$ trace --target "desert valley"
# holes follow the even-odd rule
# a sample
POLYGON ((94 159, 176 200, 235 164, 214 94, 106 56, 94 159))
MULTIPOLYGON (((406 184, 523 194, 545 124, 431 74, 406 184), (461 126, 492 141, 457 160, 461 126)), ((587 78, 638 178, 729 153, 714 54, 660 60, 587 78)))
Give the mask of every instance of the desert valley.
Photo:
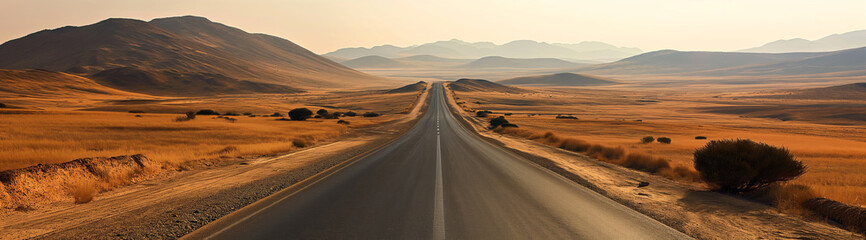
MULTIPOLYGON (((338 192, 363 196, 358 202, 381 202, 374 206, 413 213, 408 205, 387 202, 425 197, 427 193, 393 194, 380 201, 362 194, 381 191, 365 182, 381 183, 389 189, 423 189, 437 185, 431 215, 434 237, 441 228, 459 229, 465 238, 497 235, 472 235, 469 219, 448 219, 448 206, 474 206, 455 196, 460 189, 482 181, 462 176, 447 178, 461 169, 454 159, 475 168, 507 170, 473 170, 478 176, 542 182, 515 166, 502 167, 472 162, 482 158, 467 149, 464 157, 446 150, 453 145, 474 146, 461 131, 468 131, 497 150, 478 150, 482 155, 524 159, 559 181, 585 188, 644 217, 659 228, 651 238, 744 239, 862 239, 866 224, 866 30, 837 34, 817 40, 786 40, 733 52, 661 50, 649 51, 599 42, 555 43, 520 40, 500 44, 451 40, 401 47, 385 45, 368 48, 345 48, 320 55, 281 37, 250 32, 195 15, 144 20, 113 18, 82 26, 68 26, 35 32, 0 44, 0 187, 0 239, 119 239, 232 238, 239 224, 286 199, 309 205, 285 211, 299 215, 317 207, 315 199, 343 196, 322 189, 337 189, 337 181, 358 183, 338 192), (787 151, 805 167, 801 175, 768 183, 755 190, 728 192, 708 180, 696 163, 700 151, 715 141, 749 140, 787 151), (405 152, 433 158, 427 173, 407 163, 382 160, 405 152), (391 181, 393 171, 413 177, 404 181, 391 181), (434 135, 421 135, 426 125, 434 135), (364 171, 381 174, 362 178, 364 171)), ((522 202, 498 203, 476 196, 491 209, 504 205, 521 206, 522 202)), ((377 222, 376 217, 351 215, 344 221, 377 222)), ((329 231, 299 238, 341 238, 329 231)), ((530 213, 501 211, 530 218, 537 212, 557 212, 547 208, 530 213)), ((305 224, 340 222, 329 216, 305 224)), ((363 211, 363 207, 334 207, 346 211, 363 211)), ((504 184, 495 184, 485 191, 498 190, 504 184)), ((414 223, 394 217, 386 221, 414 223)), ((533 192, 540 199, 550 192, 533 192)), ((480 194, 484 186, 468 192, 480 194)))

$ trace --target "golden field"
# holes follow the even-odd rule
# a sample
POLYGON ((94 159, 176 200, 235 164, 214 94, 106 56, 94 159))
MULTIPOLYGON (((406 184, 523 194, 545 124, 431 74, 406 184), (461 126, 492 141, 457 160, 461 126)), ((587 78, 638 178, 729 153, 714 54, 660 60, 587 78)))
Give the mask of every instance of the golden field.
POLYGON ((744 138, 789 148, 796 157, 808 165, 807 173, 792 182, 809 186, 820 196, 856 205, 866 205, 866 130, 859 119, 840 119, 831 112, 802 110, 804 106, 820 106, 825 109, 841 105, 860 107, 856 101, 768 99, 761 98, 750 92, 721 94, 705 92, 683 92, 636 90, 559 88, 530 88, 534 93, 516 94, 489 92, 456 92, 457 100, 467 110, 490 110, 496 114, 513 113, 506 119, 523 129, 540 132, 553 132, 559 137, 580 139, 590 143, 623 148, 630 153, 641 153, 669 159, 675 165, 691 167, 693 151, 712 139, 744 138), (654 143, 644 144, 639 141, 643 136, 666 137, 673 139, 671 144, 654 143), (746 113, 736 112, 726 113, 718 110, 752 108, 757 106, 763 109, 746 113), (575 116, 580 119, 555 119, 558 114, 575 116), (695 139, 696 136, 706 136, 708 140, 695 139))

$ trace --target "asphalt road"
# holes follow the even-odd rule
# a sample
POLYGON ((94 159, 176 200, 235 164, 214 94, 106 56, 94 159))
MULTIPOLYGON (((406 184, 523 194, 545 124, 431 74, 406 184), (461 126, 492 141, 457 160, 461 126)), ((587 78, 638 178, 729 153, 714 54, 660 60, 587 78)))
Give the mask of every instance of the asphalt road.
POLYGON ((283 191, 220 219, 190 234, 185 238, 240 239, 685 239, 689 237, 667 226, 483 140, 461 126, 448 110, 442 86, 437 83, 431 91, 432 99, 428 111, 410 131, 387 146, 301 188, 283 191))

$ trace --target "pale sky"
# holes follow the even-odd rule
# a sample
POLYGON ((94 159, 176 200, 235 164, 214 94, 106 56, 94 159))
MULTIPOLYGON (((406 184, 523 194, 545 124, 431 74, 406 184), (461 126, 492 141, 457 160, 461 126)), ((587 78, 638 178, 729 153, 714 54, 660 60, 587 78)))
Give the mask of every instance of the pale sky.
POLYGON ((236 1, 213 0, 0 0, 0 43, 44 29, 51 29, 69 25, 77 26, 91 24, 110 17, 136 18, 148 21, 153 18, 184 15, 197 15, 251 32, 269 34, 285 38, 320 54, 346 47, 368 47, 385 44, 404 46, 455 38, 467 41, 487 41, 499 44, 524 39, 548 42, 576 43, 582 41, 601 41, 620 46, 637 47, 647 51, 662 49, 730 51, 753 47, 779 39, 802 38, 813 40, 831 34, 866 29, 866 0, 607 0, 589 1, 543 0, 522 1, 514 0, 459 0, 413 1, 382 0, 236 1))

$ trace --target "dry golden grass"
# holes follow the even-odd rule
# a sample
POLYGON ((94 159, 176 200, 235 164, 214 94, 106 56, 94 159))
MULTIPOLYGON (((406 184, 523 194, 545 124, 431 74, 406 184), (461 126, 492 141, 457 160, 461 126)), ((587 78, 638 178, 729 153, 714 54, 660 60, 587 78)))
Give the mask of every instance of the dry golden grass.
MULTIPOLYGON (((496 113, 514 113, 506 119, 530 132, 552 132, 561 138, 572 138, 609 147, 621 147, 629 153, 637 153, 669 159, 673 165, 691 169, 693 150, 704 145, 708 140, 695 139, 696 136, 705 136, 710 139, 743 138, 789 148, 796 157, 808 165, 807 173, 790 183, 810 187, 816 195, 855 205, 866 205, 866 129, 862 123, 857 125, 834 125, 835 121, 825 121, 825 116, 817 115, 801 121, 783 121, 772 118, 742 117, 736 115, 704 112, 703 108, 711 106, 778 104, 839 104, 834 102, 784 100, 739 99, 732 94, 728 97, 715 98, 716 94, 698 92, 689 94, 671 91, 636 91, 585 89, 536 89, 535 93, 526 94, 474 93, 456 95, 466 111, 490 110, 496 113), (642 145, 639 139, 646 136, 672 138, 672 144, 651 143, 642 145), (572 114, 580 119, 555 119, 556 114, 572 114)), ((802 116, 810 112, 797 112, 802 116)))

